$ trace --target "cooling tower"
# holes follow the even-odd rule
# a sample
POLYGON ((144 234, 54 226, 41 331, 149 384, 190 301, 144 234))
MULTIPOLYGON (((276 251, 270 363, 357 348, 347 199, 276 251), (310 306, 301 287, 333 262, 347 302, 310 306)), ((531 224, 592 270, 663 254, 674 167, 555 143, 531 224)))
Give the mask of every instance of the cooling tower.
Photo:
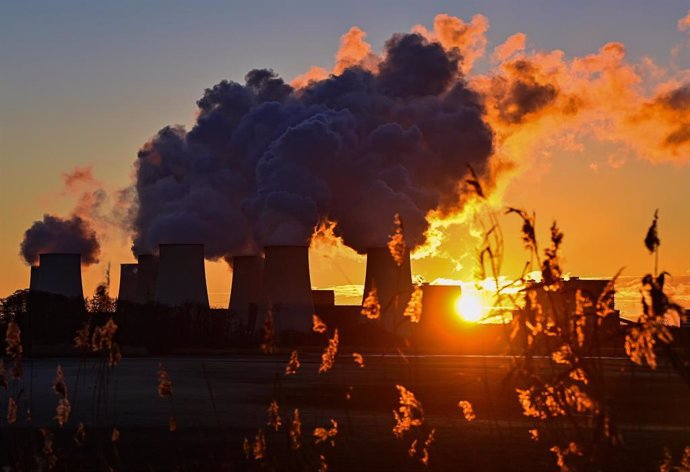
MULTIPOLYGON (((37 281, 36 291, 63 296, 65 297, 83 300, 83 293, 81 271, 81 255, 77 253, 49 253, 45 254, 40 254, 40 267, 38 271, 39 277, 37 281)), ((35 272, 32 267, 32 277, 35 272)))
POLYGON ((411 295, 412 287, 412 280, 409 250, 405 251, 404 262, 398 267, 387 247, 377 247, 367 249, 367 259, 364 292, 364 299, 371 292, 372 288, 376 288, 381 310, 381 318, 385 329, 390 332, 396 331, 402 325, 403 313, 411 295))
POLYGON ((126 263, 128 264, 121 264, 120 278, 120 282, 118 296, 118 302, 133 302, 136 300, 138 264, 126 263))
POLYGON ((153 302, 155 298, 156 284, 158 269, 158 261, 155 255, 148 254, 142 254, 138 256, 137 273, 135 295, 135 302, 143 304, 153 302))
POLYGON ((39 278, 40 274, 40 266, 31 266, 30 279, 29 288, 30 292, 36 292, 40 291, 40 282, 39 278))
POLYGON ((251 330, 256 324, 259 304, 262 302, 263 282, 263 276, 264 262, 262 257, 256 256, 237 256, 233 257, 233 272, 229 308, 238 315, 240 323, 251 330))
POLYGON ((204 257, 204 246, 200 244, 160 244, 159 249, 158 274, 156 281, 155 299, 156 303, 172 306, 181 306, 187 304, 195 304, 205 307, 209 306, 208 296, 205 276, 204 257))
POLYGON ((266 246, 265 251, 264 276, 264 286, 266 302, 272 307, 274 330, 278 332, 289 331, 308 332, 311 328, 314 306, 312 297, 307 246, 266 246))

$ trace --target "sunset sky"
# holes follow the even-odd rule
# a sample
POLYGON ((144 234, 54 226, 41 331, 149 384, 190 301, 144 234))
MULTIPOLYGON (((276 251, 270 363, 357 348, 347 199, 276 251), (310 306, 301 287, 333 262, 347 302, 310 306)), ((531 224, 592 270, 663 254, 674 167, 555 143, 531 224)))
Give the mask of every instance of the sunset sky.
MULTIPOLYGON (((23 233, 46 213, 67 217, 83 202, 83 194, 102 188, 107 192, 109 210, 116 203, 118 191, 134 184, 136 154, 164 125, 181 124, 190 130, 197 116, 196 102, 207 88, 225 79, 244 83, 244 75, 253 68, 271 68, 288 83, 315 67, 339 75, 339 59, 350 57, 365 68, 369 59, 358 56, 368 42, 374 62, 379 60, 386 40, 395 32, 419 31, 429 41, 441 41, 446 50, 453 41, 437 18, 445 18, 465 32, 456 44, 464 58, 461 68, 470 87, 484 98, 485 119, 495 133, 493 165, 509 163, 510 170, 500 171, 491 201, 496 210, 508 205, 536 211, 539 236, 546 245, 550 223, 555 218, 565 234, 563 254, 566 273, 585 277, 610 276, 625 265, 625 275, 637 276, 653 270, 653 259, 641 244, 655 210, 659 208, 660 266, 675 276, 690 276, 690 16, 687 0, 562 2, 454 1, 355 1, 339 3, 312 1, 278 2, 4 2, 0 12, 0 297, 29 285, 29 268, 19 254, 23 233), (514 83, 532 84, 541 95, 529 108, 517 109, 514 83), (355 25, 367 36, 349 36, 356 44, 340 40, 355 25)), ((412 271, 430 282, 439 279, 472 280, 478 238, 470 218, 457 217, 461 222, 444 229, 445 238, 433 256, 413 260, 412 271)), ((312 282, 315 287, 356 286, 364 282, 364 259, 352 251, 319 242, 311 253, 312 282)), ((84 269, 85 293, 90 294, 112 264, 112 292, 117 294, 119 263, 132 262, 131 235, 106 214, 95 225, 101 239, 100 262, 84 269)), ((505 274, 510 277, 518 273, 528 256, 522 250, 517 217, 501 217, 506 243, 505 274)), ((211 305, 227 305, 231 273, 224 262, 208 262, 207 273, 211 305)))

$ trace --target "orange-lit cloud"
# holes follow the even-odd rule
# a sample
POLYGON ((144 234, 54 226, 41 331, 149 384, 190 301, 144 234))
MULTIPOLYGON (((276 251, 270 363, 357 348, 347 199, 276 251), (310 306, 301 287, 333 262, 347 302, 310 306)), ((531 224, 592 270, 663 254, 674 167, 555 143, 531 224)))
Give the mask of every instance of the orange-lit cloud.
MULTIPOLYGON (((494 131, 495 151, 485 171, 484 181, 491 204, 500 205, 502 195, 516 175, 527 170, 538 175, 556 150, 566 150, 584 154, 586 142, 593 140, 619 146, 602 162, 584 163, 596 172, 603 165, 618 170, 631 156, 655 162, 688 163, 690 155, 690 71, 667 70, 647 56, 634 63, 627 59, 625 44, 617 42, 605 43, 598 51, 581 56, 570 57, 560 50, 527 50, 527 35, 521 32, 515 33, 493 49, 490 57, 493 67, 483 74, 473 73, 473 65, 485 55, 489 22, 483 15, 475 15, 469 22, 443 13, 435 17, 432 29, 417 24, 412 31, 440 44, 447 50, 458 50, 463 59, 460 68, 471 87, 483 98, 486 120, 494 131)), ((451 224, 467 223, 473 204, 454 206, 452 211, 432 211, 426 216, 430 224, 424 244, 413 251, 413 258, 423 258, 443 254, 444 235, 451 224), (456 215, 458 208, 464 208, 465 213, 456 215)), ((342 38, 331 74, 341 74, 347 67, 357 66, 375 71, 381 59, 365 41, 366 33, 354 26, 342 38)), ((311 80, 323 80, 330 72, 319 68, 313 68, 293 81, 303 87, 311 80)), ((690 30, 690 11, 677 25, 680 31, 690 30)))
POLYGON ((690 30, 690 10, 689 10, 686 16, 678 20, 677 25, 678 30, 681 31, 686 31, 690 30))
POLYGON ((463 59, 461 65, 462 72, 466 74, 470 72, 475 62, 484 55, 487 42, 485 34, 489 28, 489 20, 481 14, 474 15, 468 23, 459 18, 444 14, 440 14, 435 17, 432 32, 421 25, 416 25, 413 30, 430 40, 440 42, 446 50, 457 48, 461 54, 463 59))
POLYGON ((374 70, 378 67, 379 57, 372 52, 371 45, 365 41, 366 33, 358 27, 354 26, 340 38, 340 47, 336 55, 336 63, 333 70, 334 74, 339 75, 347 68, 356 66, 361 67, 367 70, 374 70))
POLYGON ((506 41, 495 48, 492 54, 492 59, 499 62, 504 61, 517 52, 523 51, 526 47, 527 37, 525 33, 520 32, 512 35, 506 39, 506 41))
POLYGON ((71 172, 63 173, 62 177, 64 185, 64 193, 75 191, 81 187, 86 186, 97 186, 101 185, 101 182, 94 178, 92 173, 93 169, 92 164, 84 167, 77 167, 71 172))
POLYGON ((360 67, 366 70, 375 71, 380 61, 380 57, 373 53, 371 45, 365 41, 366 33, 360 28, 353 26, 340 38, 340 46, 335 56, 335 63, 331 72, 319 66, 313 66, 306 72, 294 78, 291 82, 292 87, 299 89, 306 87, 309 83, 326 79, 330 74, 339 75, 346 69, 352 67, 360 67))

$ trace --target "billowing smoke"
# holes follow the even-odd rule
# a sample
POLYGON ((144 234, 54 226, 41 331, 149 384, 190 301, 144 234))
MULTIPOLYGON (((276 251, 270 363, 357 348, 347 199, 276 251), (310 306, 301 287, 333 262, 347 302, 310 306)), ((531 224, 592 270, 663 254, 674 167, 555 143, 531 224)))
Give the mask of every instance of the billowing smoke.
POLYGON ((40 253, 82 253, 82 264, 87 265, 97 263, 100 253, 100 246, 95 232, 87 222, 78 216, 74 215, 67 219, 45 214, 41 221, 35 221, 25 233, 21 246, 21 255, 28 264, 33 265, 38 264, 40 253))
MULTIPOLYGON (((468 88, 461 73, 463 59, 459 51, 416 33, 394 35, 386 44, 378 65, 368 49, 361 47, 357 57, 366 57, 366 66, 349 59, 353 65, 320 80, 310 80, 303 88, 295 89, 267 69, 248 72, 243 85, 226 80, 207 90, 197 103, 199 111, 196 123, 189 132, 178 126, 165 127, 140 150, 136 166, 137 211, 133 222, 135 233, 133 249, 135 253, 154 252, 159 243, 204 242, 208 259, 253 252, 267 244, 307 244, 316 226, 326 221, 336 221, 334 232, 349 246, 361 252, 368 247, 385 245, 396 212, 403 217, 407 244, 418 245, 424 242, 428 211, 453 212, 461 205, 460 185, 469 164, 482 172, 492 151, 493 133, 484 121, 479 97, 468 88)), ((360 35, 349 42, 362 41, 360 35)))

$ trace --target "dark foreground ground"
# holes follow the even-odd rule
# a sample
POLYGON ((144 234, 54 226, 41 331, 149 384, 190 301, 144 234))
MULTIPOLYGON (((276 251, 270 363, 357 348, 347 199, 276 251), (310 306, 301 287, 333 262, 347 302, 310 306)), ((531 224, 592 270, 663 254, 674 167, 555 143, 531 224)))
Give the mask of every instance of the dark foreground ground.
MULTIPOLYGON (((9 392, 20 395, 18 422, 8 427, 4 415, 0 424, 0 451, 2 464, 12 464, 20 470, 36 470, 46 455, 39 427, 49 427, 55 436, 54 449, 58 460, 56 470, 318 470, 321 454, 332 470, 426 470, 420 462, 407 457, 412 435, 396 440, 392 433, 393 411, 397 406, 397 383, 413 391, 425 409, 423 432, 436 428, 428 469, 479 471, 558 471, 554 454, 547 451, 553 444, 566 445, 576 434, 563 424, 541 431, 539 442, 532 441, 527 431, 540 425, 522 415, 513 390, 505 381, 511 358, 499 356, 433 356, 365 355, 365 368, 356 367, 349 353, 339 356, 332 371, 319 375, 320 354, 301 355, 301 367, 296 375, 283 375, 289 353, 278 355, 238 355, 226 358, 186 357, 125 359, 107 375, 101 360, 58 359, 25 359, 23 383, 11 385, 9 392), (289 451, 285 429, 275 432, 267 424, 267 408, 273 398, 278 402, 284 424, 298 407, 302 423, 302 447, 296 452, 289 451), (63 365, 72 411, 68 424, 60 430, 53 419, 58 398, 51 390, 57 364, 63 365), (245 460, 242 450, 243 438, 253 438, 261 427, 265 433, 268 458, 262 462, 245 460), (340 425, 334 447, 329 444, 314 445, 312 434, 314 427, 328 427, 331 417, 340 425), (172 398, 158 398, 156 373, 161 362, 167 367, 173 386, 172 398), (469 424, 457 406, 459 400, 471 401, 478 418, 469 424), (79 447, 73 438, 79 421, 85 423, 85 444, 79 447), (113 426, 121 433, 118 444, 110 442, 113 426), (177 431, 168 431, 169 416, 176 418, 177 431), (32 420, 27 422, 25 408, 31 407, 32 420)), ((683 447, 690 444, 690 388, 663 364, 655 371, 632 365, 628 359, 611 358, 603 360, 606 392, 624 440, 608 470, 657 470, 666 445, 677 463, 683 447)), ((0 391, 1 404, 7 405, 7 393, 0 391)))

